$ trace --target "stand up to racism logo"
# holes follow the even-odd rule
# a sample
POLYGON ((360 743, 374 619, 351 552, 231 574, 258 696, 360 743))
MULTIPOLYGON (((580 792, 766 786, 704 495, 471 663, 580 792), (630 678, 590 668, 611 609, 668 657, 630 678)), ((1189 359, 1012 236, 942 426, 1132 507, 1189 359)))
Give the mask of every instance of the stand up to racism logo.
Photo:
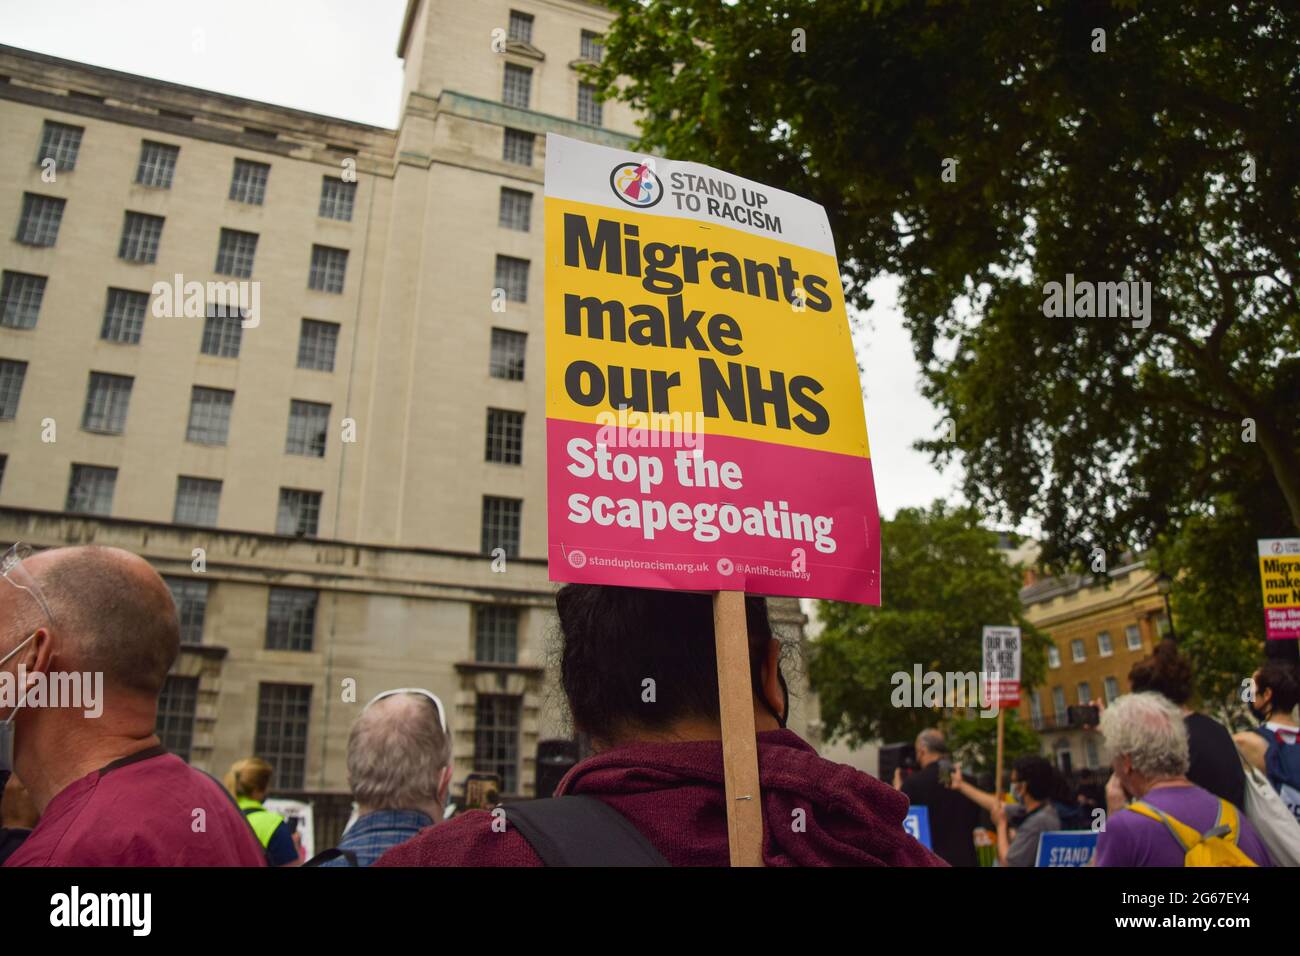
POLYGON ((612 189, 621 200, 629 205, 640 208, 648 208, 657 204, 662 197, 662 185, 658 177, 647 163, 628 162, 616 166, 611 173, 610 181, 612 189))

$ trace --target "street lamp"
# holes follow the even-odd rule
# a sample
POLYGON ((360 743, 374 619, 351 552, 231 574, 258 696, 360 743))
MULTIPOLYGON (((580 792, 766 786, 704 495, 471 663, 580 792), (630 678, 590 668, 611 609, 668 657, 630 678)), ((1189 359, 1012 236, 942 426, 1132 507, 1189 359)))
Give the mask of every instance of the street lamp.
POLYGON ((1169 629, 1169 637, 1177 643, 1177 638, 1173 620, 1169 596, 1172 589, 1173 581, 1165 572, 1161 571, 1155 579, 1155 586, 1158 592, 1163 597, 1169 629))

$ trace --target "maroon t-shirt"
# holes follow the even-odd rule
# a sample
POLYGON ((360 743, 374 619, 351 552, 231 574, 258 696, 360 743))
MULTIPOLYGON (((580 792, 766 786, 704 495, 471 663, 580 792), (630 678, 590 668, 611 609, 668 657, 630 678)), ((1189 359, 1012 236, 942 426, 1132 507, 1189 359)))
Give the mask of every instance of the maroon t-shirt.
POLYGON ((114 762, 68 785, 52 799, 30 836, 3 866, 265 866, 265 855, 253 831, 231 799, 216 781, 156 746, 114 762))

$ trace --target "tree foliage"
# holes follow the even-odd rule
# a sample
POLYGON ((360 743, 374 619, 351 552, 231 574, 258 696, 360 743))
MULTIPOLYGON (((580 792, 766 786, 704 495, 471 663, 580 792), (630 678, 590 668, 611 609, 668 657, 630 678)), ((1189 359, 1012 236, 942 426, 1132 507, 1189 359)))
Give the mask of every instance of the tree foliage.
POLYGON ((827 738, 844 737, 851 743, 880 739, 908 739, 943 716, 940 710, 893 706, 894 674, 901 672, 911 677, 917 664, 923 672, 980 672, 983 625, 1019 624, 1023 631, 1022 681, 1032 687, 1045 673, 1045 640, 1024 620, 1018 595, 1020 576, 997 549, 998 537, 980 526, 978 515, 970 508, 953 509, 938 501, 928 509, 901 509, 893 519, 882 523, 882 586, 886 596, 882 607, 820 601, 818 613, 825 627, 813 645, 809 673, 819 700, 827 738))
POLYGON ((1113 555, 1210 520, 1225 495, 1262 504, 1236 513, 1243 536, 1274 537, 1300 527, 1300 307, 1294 283, 1300 248, 1300 6, 1253 0, 1225 3, 957 0, 612 0, 617 13, 596 78, 642 112, 645 148, 704 162, 809 197, 828 209, 851 301, 867 307, 866 282, 885 272, 901 277, 901 300, 929 399, 955 423, 955 439, 922 443, 940 461, 961 456, 967 498, 993 520, 1039 519, 1045 532, 1045 558, 1059 565, 1101 547, 1113 555), (1150 324, 1127 318, 1067 318, 1044 315, 1046 284, 1074 280, 1150 282, 1150 324), (955 182, 943 177, 944 160, 955 160, 955 182))

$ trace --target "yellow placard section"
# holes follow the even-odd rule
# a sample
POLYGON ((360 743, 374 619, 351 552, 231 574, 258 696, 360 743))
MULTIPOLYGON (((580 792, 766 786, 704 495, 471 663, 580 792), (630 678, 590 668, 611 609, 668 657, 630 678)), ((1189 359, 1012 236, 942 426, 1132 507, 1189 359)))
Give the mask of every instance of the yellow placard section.
POLYGON ((697 221, 610 208, 548 197, 545 201, 547 248, 545 282, 547 417, 604 424, 624 406, 691 416, 686 422, 701 421, 706 432, 869 458, 862 395, 835 258, 795 245, 697 221), (793 305, 786 297, 787 288, 797 289, 793 305))

